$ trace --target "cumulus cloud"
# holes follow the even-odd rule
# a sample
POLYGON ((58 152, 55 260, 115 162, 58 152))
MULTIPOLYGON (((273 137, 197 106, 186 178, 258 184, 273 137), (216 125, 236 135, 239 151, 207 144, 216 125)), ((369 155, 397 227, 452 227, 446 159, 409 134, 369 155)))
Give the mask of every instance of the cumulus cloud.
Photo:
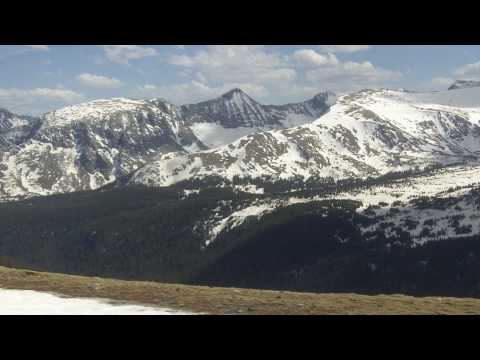
POLYGON ((179 66, 189 67, 193 67, 195 64, 192 58, 186 55, 172 55, 169 60, 171 64, 179 66))
POLYGON ((212 45, 203 50, 198 51, 192 55, 172 55, 169 60, 171 64, 190 69, 196 73, 200 73, 207 81, 216 83, 235 82, 246 82, 257 83, 282 80, 289 81, 295 77, 295 70, 291 68, 284 57, 275 53, 270 53, 265 50, 263 46, 253 45, 212 45))
POLYGON ((154 85, 150 84, 144 84, 146 85, 138 86, 137 88, 138 90, 143 91, 154 91, 158 88, 154 85))
POLYGON ((48 45, 25 45, 32 50, 39 51, 49 51, 50 49, 48 45))
POLYGON ((169 63, 180 68, 182 77, 191 80, 177 87, 173 93, 184 99, 179 93, 183 91, 193 94, 208 94, 224 88, 232 88, 241 84, 244 91, 248 92, 246 88, 253 89, 261 101, 263 97, 276 100, 276 102, 298 100, 324 90, 353 90, 364 87, 371 87, 382 86, 401 77, 401 73, 378 67, 369 62, 341 62, 332 52, 351 52, 365 50, 369 46, 357 45, 346 45, 326 46, 315 49, 310 48, 300 49, 288 54, 277 52, 260 45, 237 45, 233 46, 209 46, 190 55, 184 54, 175 54, 170 56, 169 63))
POLYGON ((141 59, 147 57, 155 56, 159 53, 153 48, 135 45, 102 45, 106 58, 111 61, 116 63, 125 64, 129 64, 129 60, 134 60, 141 59))
POLYGON ((124 84, 120 80, 100 75, 93 74, 87 73, 83 73, 75 77, 77 81, 84 86, 102 89, 114 89, 122 87, 124 84))
POLYGON ((440 77, 436 77, 432 79, 423 86, 429 90, 443 90, 453 84, 457 80, 480 80, 480 61, 478 62, 466 64, 457 68, 453 70, 449 76, 440 77))
POLYGON ((311 49, 302 49, 294 52, 293 57, 299 65, 312 66, 317 66, 334 65, 338 64, 337 58, 332 54, 320 54, 315 51, 311 49))
POLYGON ((400 72, 387 70, 374 65, 366 60, 365 62, 349 62, 339 63, 332 67, 320 67, 307 71, 305 75, 308 81, 323 84, 332 90, 353 90, 368 87, 381 87, 390 82, 398 80, 403 76, 400 72))
POLYGON ((39 113, 44 111, 51 110, 66 104, 70 104, 82 101, 85 99, 84 95, 68 89, 58 88, 35 88, 29 89, 7 88, 0 88, 0 107, 4 107, 12 111, 23 113, 39 113))
POLYGON ((480 60, 479 62, 467 64, 458 68, 454 71, 454 75, 464 80, 470 80, 468 79, 475 80, 480 79, 480 60))
POLYGON ((348 53, 362 51, 367 50, 371 47, 368 45, 322 45, 318 46, 318 47, 321 51, 330 53, 341 52, 346 52, 348 53))
POLYGON ((189 80, 181 84, 171 87, 171 95, 166 94, 165 96, 178 102, 205 100, 209 97, 217 96, 236 87, 240 88, 252 96, 260 99, 272 96, 276 98, 279 93, 283 91, 289 96, 287 89, 292 88, 297 78, 297 71, 285 55, 273 52, 260 45, 213 45, 197 51, 191 55, 172 55, 169 59, 169 63, 182 69, 179 73, 182 77, 189 80), (190 101, 187 96, 193 97, 190 101))
POLYGON ((249 83, 231 83, 218 86, 210 86, 195 80, 179 84, 169 85, 165 86, 145 85, 137 87, 137 92, 135 95, 142 97, 155 98, 163 98, 176 104, 182 104, 199 102, 211 99, 219 96, 234 88, 240 88, 254 98, 260 98, 268 95, 268 90, 262 86, 249 83))

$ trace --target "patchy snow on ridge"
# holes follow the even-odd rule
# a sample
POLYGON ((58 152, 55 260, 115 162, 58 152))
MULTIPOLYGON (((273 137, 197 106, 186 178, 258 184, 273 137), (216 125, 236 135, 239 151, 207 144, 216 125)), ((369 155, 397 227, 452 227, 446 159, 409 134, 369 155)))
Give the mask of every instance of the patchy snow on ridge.
POLYGON ((210 246, 222 232, 229 231, 241 225, 249 218, 260 220, 263 216, 280 208, 303 203, 308 203, 326 200, 354 200, 363 203, 356 211, 361 215, 371 218, 374 222, 366 227, 362 225, 360 229, 367 239, 372 239, 379 235, 372 233, 380 231, 388 238, 394 238, 404 232, 409 233, 415 244, 422 244, 428 241, 450 238, 456 238, 480 234, 480 200, 471 195, 473 190, 480 189, 480 165, 467 164, 451 167, 438 169, 426 174, 419 174, 400 179, 391 180, 385 185, 375 185, 333 195, 303 197, 295 195, 281 199, 269 198, 252 202, 235 209, 223 216, 218 215, 222 207, 217 208, 213 216, 203 224, 208 234, 204 245, 210 246), (425 203, 420 202, 425 198, 425 203))
POLYGON ((221 232, 227 229, 230 230, 244 223, 247 218, 252 217, 261 218, 265 214, 274 210, 278 206, 278 202, 274 201, 275 202, 256 203, 234 212, 228 216, 215 223, 213 227, 209 230, 209 238, 206 240, 205 245, 208 246, 216 239, 221 232))
POLYGON ((458 238, 480 234, 480 209, 477 201, 470 196, 472 190, 480 189, 480 166, 467 165, 439 169, 430 174, 391 181, 388 185, 375 186, 326 197, 332 199, 361 201, 363 205, 356 212, 376 220, 372 225, 362 227, 361 231, 369 239, 374 239, 378 235, 371 235, 377 231, 382 231, 387 238, 394 238, 404 232, 410 233, 414 244, 423 244, 429 241, 447 238, 458 238), (424 204, 419 200, 426 199, 424 204))
POLYGON ((392 181, 388 185, 372 186, 366 189, 361 189, 354 191, 340 193, 331 197, 337 199, 348 199, 361 201, 363 205, 362 209, 372 205, 377 205, 382 202, 390 205, 394 202, 399 201, 405 202, 420 197, 433 197, 440 198, 454 194, 459 196, 480 185, 480 166, 476 165, 463 165, 435 170, 432 174, 411 177, 392 181), (449 190, 458 187, 464 188, 451 193, 449 190))

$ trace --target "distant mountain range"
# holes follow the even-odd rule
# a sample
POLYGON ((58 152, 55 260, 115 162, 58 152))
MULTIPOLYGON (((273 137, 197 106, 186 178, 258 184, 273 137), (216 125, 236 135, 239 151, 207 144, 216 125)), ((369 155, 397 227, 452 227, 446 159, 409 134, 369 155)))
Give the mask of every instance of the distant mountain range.
POLYGON ((0 121, 0 144, 3 150, 0 156, 0 199, 6 200, 26 197, 95 189, 125 176, 145 165, 156 156, 170 152, 190 153, 225 144, 247 134, 269 129, 279 129, 312 121, 326 112, 335 99, 334 95, 329 93, 320 94, 305 102, 280 106, 265 106, 256 102, 240 90, 236 89, 216 99, 195 105, 176 106, 161 100, 134 100, 121 98, 105 100, 98 100, 68 107, 42 115, 38 118, 21 117, 2 110, 0 121))
POLYGON ((359 91, 338 96, 326 91, 304 102, 284 105, 262 105, 237 88, 214 100, 179 107, 159 99, 147 100, 118 99, 98 100, 53 111, 34 119, 0 111, 0 265, 5 265, 78 274, 198 284, 328 292, 395 293, 430 295, 480 296, 480 87, 458 82, 450 91, 422 92, 383 89, 359 91))
POLYGON ((389 172, 468 160, 476 161, 480 152, 478 141, 480 134, 478 115, 480 88, 469 86, 461 88, 458 81, 455 91, 424 93, 388 90, 365 90, 337 97, 332 93, 322 93, 305 102, 282 105, 261 105, 239 89, 235 89, 216 99, 196 104, 177 106, 161 100, 134 100, 121 98, 95 101, 67 107, 35 118, 18 116, 2 110, 0 125, 0 199, 12 200, 26 197, 95 189, 114 182, 160 186, 167 186, 176 182, 213 176, 230 180, 234 177, 269 179, 316 178, 340 179, 378 176, 389 172))
POLYGON ((164 186, 187 179, 217 176, 230 180, 234 177, 270 179, 317 178, 330 178, 334 180, 377 176, 390 172, 468 160, 477 161, 480 155, 480 87, 451 92, 429 93, 413 93, 389 90, 364 90, 356 93, 340 96, 325 115, 312 122, 290 128, 260 132, 243 137, 238 140, 214 149, 190 153, 160 155, 133 175, 131 183, 164 186), (470 96, 473 100, 468 104, 470 96))

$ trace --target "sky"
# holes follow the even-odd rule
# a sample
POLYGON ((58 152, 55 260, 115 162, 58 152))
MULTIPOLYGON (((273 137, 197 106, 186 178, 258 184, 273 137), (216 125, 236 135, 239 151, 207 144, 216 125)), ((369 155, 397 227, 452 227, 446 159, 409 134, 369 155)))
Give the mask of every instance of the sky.
POLYGON ((455 79, 473 80, 480 79, 480 46, 470 45, 374 45, 205 45, 21 45, 0 45, 0 108, 5 108, 15 113, 36 115, 68 105, 101 98, 122 97, 143 99, 162 98, 174 104, 194 103, 214 98, 234 88, 240 88, 256 100, 265 104, 279 104, 305 100, 322 91, 341 93, 368 88, 403 88, 419 91, 445 90, 455 79))

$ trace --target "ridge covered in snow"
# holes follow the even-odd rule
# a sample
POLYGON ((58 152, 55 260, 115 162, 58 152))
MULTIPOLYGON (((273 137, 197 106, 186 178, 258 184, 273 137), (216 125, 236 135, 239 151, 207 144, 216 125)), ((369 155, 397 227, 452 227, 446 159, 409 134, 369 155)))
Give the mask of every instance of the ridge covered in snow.
POLYGON ((351 190, 325 195, 304 196, 300 195, 256 199, 232 210, 223 216, 213 215, 201 224, 206 230, 207 236, 205 246, 211 245, 221 233, 230 231, 241 225, 249 218, 261 219, 265 215, 278 209, 297 204, 303 204, 328 200, 351 200, 361 202, 356 212, 370 219, 370 223, 358 225, 366 240, 371 240, 380 237, 394 241, 400 236, 408 233, 415 245, 446 238, 452 239, 480 234, 480 165, 469 165, 458 165, 438 169, 427 173, 412 175, 388 181, 378 185, 360 186, 351 190))
POLYGON ((146 163, 152 155, 164 151, 175 151, 184 150, 184 146, 202 147, 189 129, 185 127, 174 106, 166 103, 159 103, 121 99, 109 99, 71 106, 43 115, 39 126, 30 138, 5 152, 0 153, 0 196, 5 199, 94 189, 124 176, 146 163))
POLYGON ((237 176, 244 178, 271 178, 275 179, 310 178, 331 178, 336 180, 357 177, 362 178, 436 164, 445 165, 467 160, 477 161, 480 154, 480 98, 476 96, 478 89, 459 89, 460 97, 442 93, 411 93, 389 90, 364 90, 356 93, 340 96, 328 112, 312 123, 286 129, 268 131, 252 134, 219 148, 171 157, 159 157, 135 173, 130 182, 134 184, 165 186, 184 180, 213 176, 220 176, 230 180, 237 176))
POLYGON ((260 105, 238 88, 217 99, 195 105, 177 106, 159 99, 137 100, 122 98, 102 99, 67 107, 45 114, 30 127, 26 117, 15 117, 6 111, 0 112, 0 147, 6 150, 0 153, 0 200, 13 200, 25 197, 94 189, 123 178, 149 162, 153 157, 172 152, 186 154, 217 147, 236 140, 244 135, 274 128, 283 128, 291 123, 311 121, 327 110, 333 100, 333 95, 318 96, 307 102, 276 107, 260 105), (20 128, 23 132, 19 135, 20 128))

